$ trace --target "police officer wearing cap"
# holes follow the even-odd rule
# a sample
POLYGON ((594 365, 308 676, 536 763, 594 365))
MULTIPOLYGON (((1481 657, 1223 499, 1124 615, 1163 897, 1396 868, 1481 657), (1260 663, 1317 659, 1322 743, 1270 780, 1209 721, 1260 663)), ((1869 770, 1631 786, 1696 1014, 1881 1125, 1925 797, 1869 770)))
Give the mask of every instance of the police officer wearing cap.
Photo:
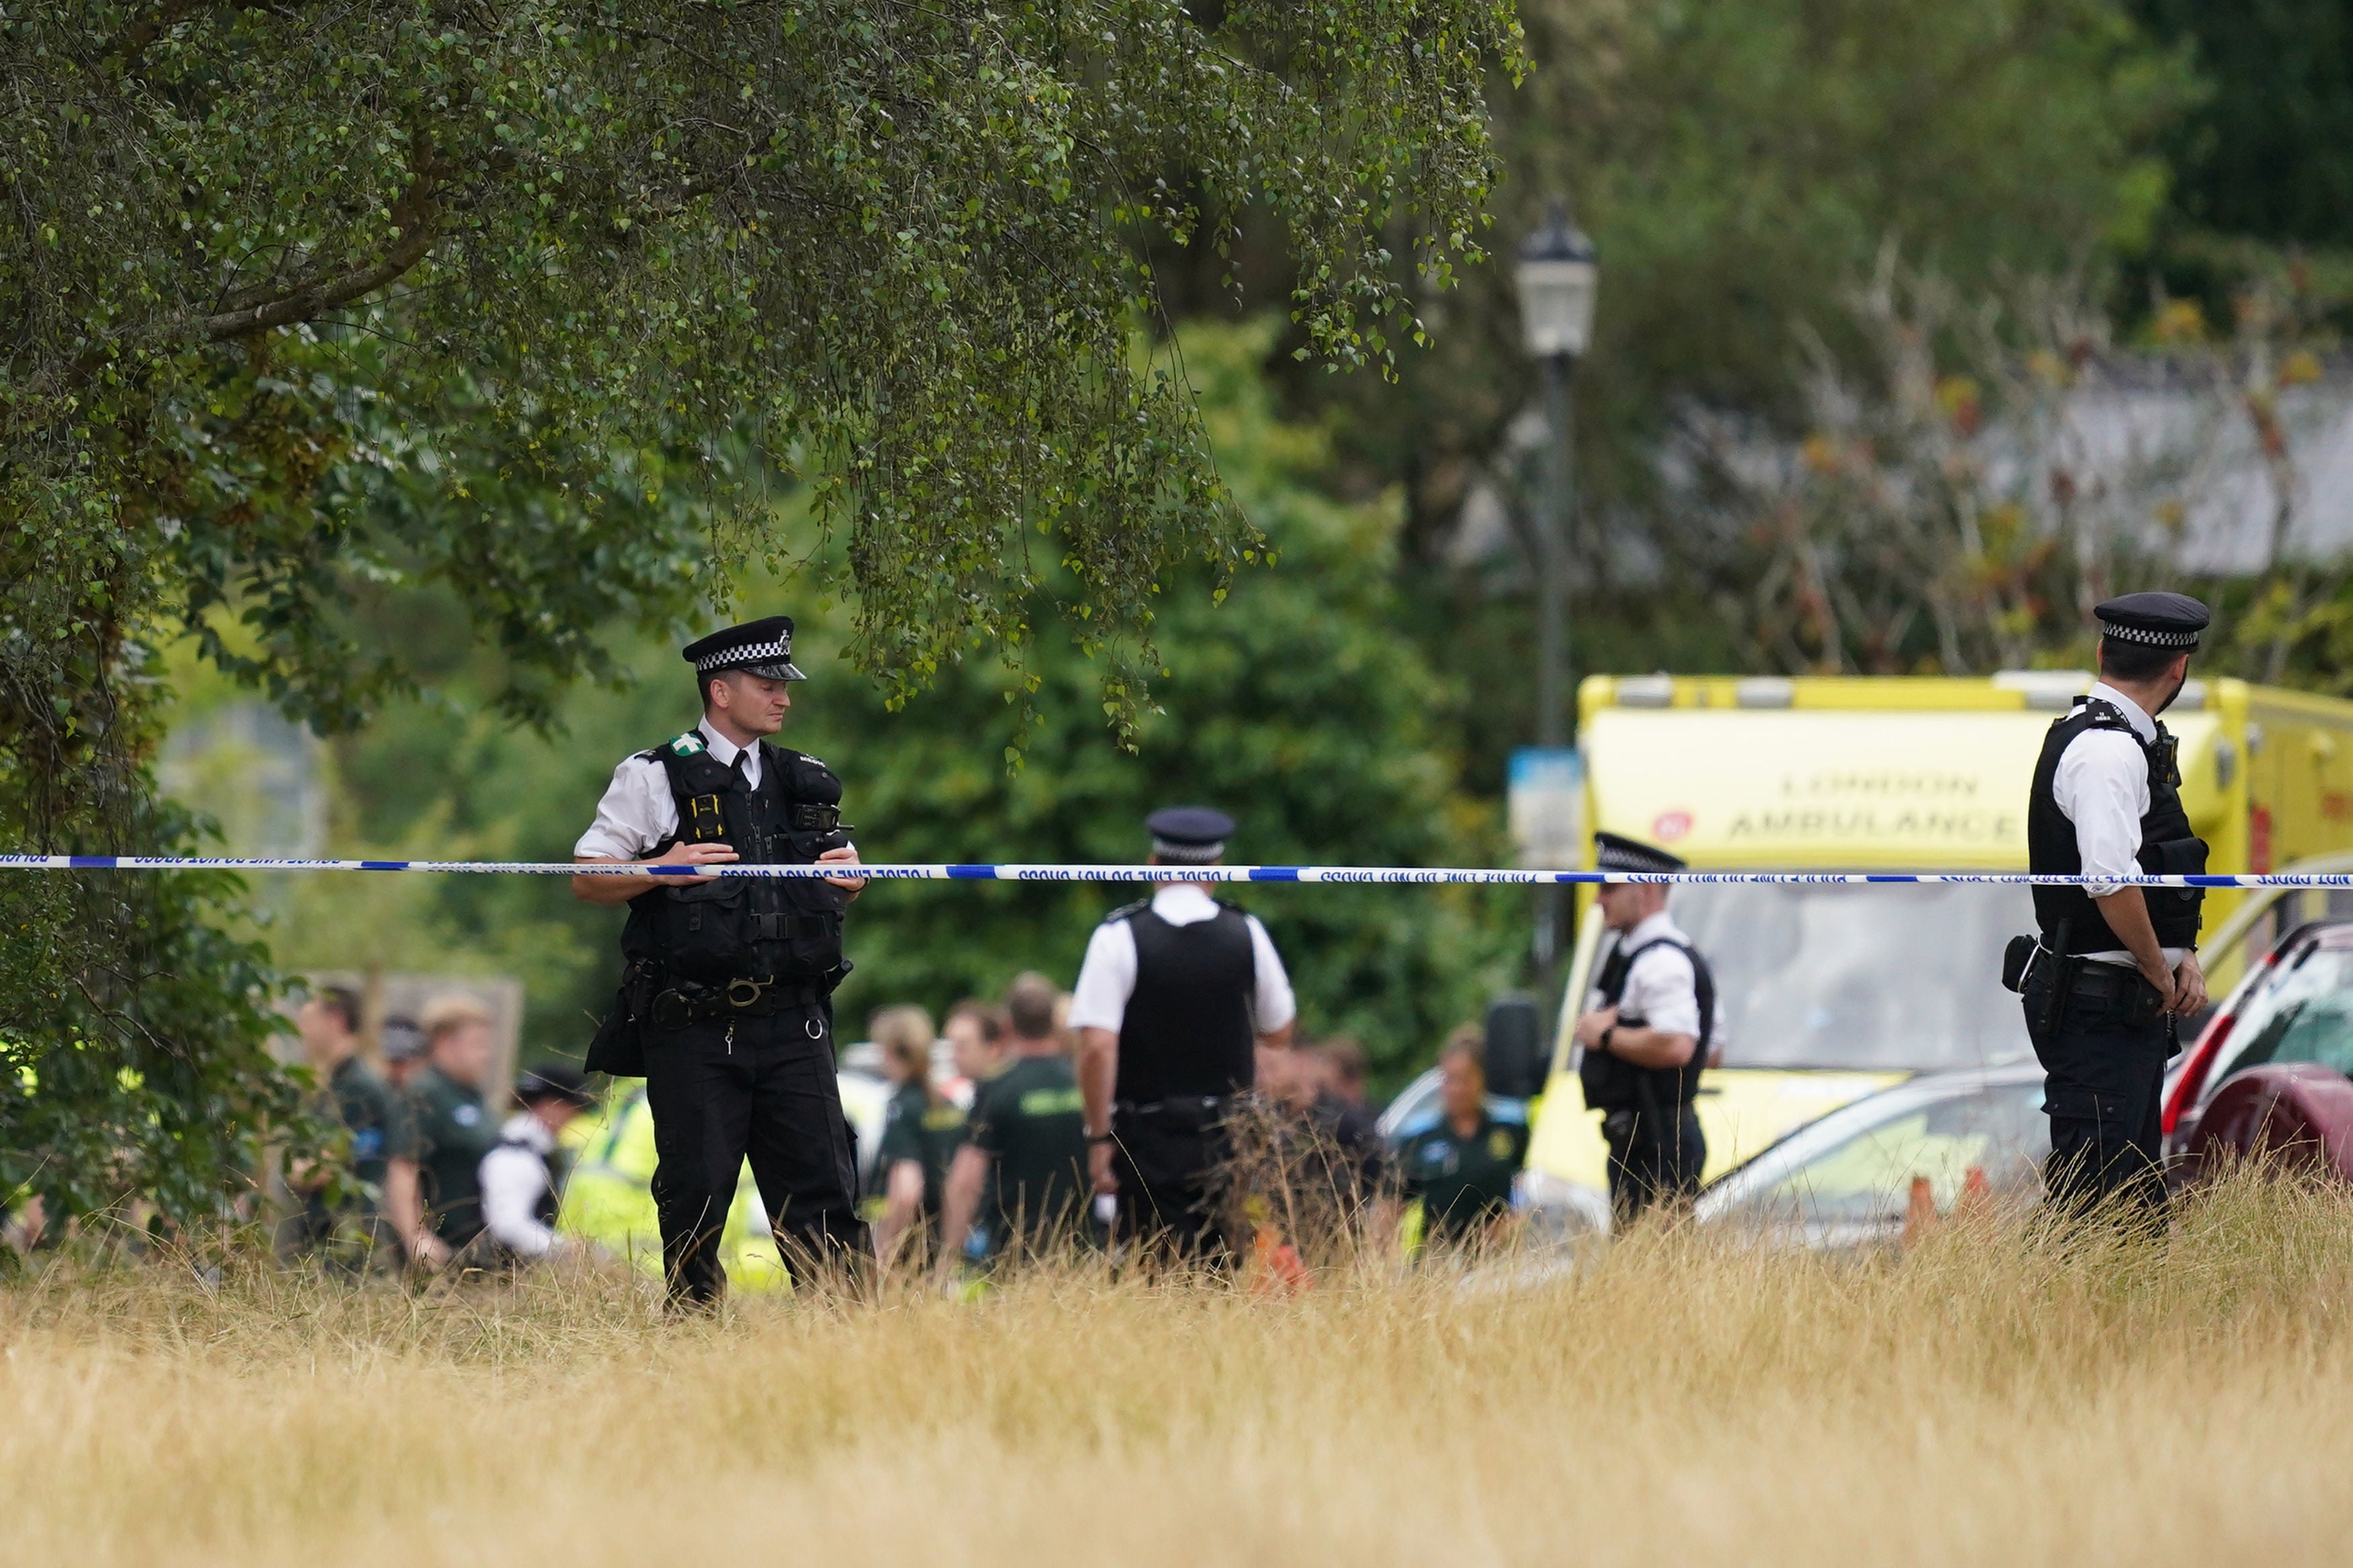
POLYGON ((524 1072, 516 1082, 513 1097, 520 1108, 501 1127, 499 1141, 482 1158, 478 1173, 484 1228, 473 1246, 474 1258, 480 1263, 517 1268, 569 1249, 573 1246, 554 1231, 563 1186, 558 1167, 559 1139, 571 1121, 596 1103, 581 1072, 562 1064, 552 1064, 524 1072))
MULTIPOLYGON (((1079 1041, 1078 1071, 1092 1179, 1098 1193, 1115 1197, 1115 1236, 1193 1261, 1229 1262, 1235 1245, 1214 1211, 1214 1175, 1224 1152, 1221 1126, 1229 1102, 1254 1083, 1256 1047, 1288 1046, 1296 1013, 1293 994, 1281 959, 1260 920, 1212 896, 1206 882, 1160 883, 1150 900, 1116 910, 1092 933, 1074 991, 1068 1023, 1079 1041)), ((1171 807, 1147 818, 1154 865, 1206 866, 1219 862, 1234 825, 1225 814, 1205 807, 1171 807)))
MULTIPOLYGON (((2203 1008, 2208 994, 2195 950, 2202 894, 2195 889, 2144 889, 2094 881, 2087 886, 2038 887, 2032 891, 2040 935, 2023 980, 2029 1033, 2043 1067, 2052 1147, 2044 1184, 2053 1207, 2079 1212, 2112 1195, 2155 1214, 2166 1202, 2160 1163, 2160 1087, 2179 1017, 2203 1008)), ((2200 601, 2173 593, 2137 593, 2098 605, 2100 679, 2049 730, 2034 775, 2028 816, 2030 866, 2034 872, 2106 876, 2203 873, 2208 854, 2182 807, 2174 741, 2158 719, 2186 683, 2189 660, 2211 618, 2200 601)))
MULTIPOLYGON (((621 940, 627 968, 619 996, 588 1050, 589 1069, 645 1078, 659 1162, 652 1181, 672 1307, 713 1305, 723 1294, 720 1236, 746 1156, 787 1264, 804 1277, 857 1268, 869 1246, 856 1210, 854 1146, 837 1090, 830 994, 850 967, 842 952, 843 914, 863 880, 848 875, 825 879, 603 873, 574 878, 576 897, 630 909, 621 940)), ((576 860, 655 867, 859 862, 839 819, 840 780, 818 759, 770 744, 791 705, 789 684, 806 679, 791 661, 792 619, 777 616, 728 628, 687 646, 703 712, 693 730, 621 762, 575 854, 576 860)))
MULTIPOLYGON (((1655 1204, 1696 1194, 1705 1163, 1706 1143, 1694 1106, 1700 1079, 1715 1043, 1715 987, 1705 962, 1667 911, 1668 886, 1659 881, 1629 880, 1603 884, 1598 896, 1605 926, 1618 936, 1574 1033, 1581 1050, 1578 1068, 1588 1107, 1601 1111, 1614 1224, 1623 1226, 1655 1204)), ((1685 870, 1684 860, 1653 846, 1607 832, 1596 834, 1598 869, 1641 878, 1685 870)))

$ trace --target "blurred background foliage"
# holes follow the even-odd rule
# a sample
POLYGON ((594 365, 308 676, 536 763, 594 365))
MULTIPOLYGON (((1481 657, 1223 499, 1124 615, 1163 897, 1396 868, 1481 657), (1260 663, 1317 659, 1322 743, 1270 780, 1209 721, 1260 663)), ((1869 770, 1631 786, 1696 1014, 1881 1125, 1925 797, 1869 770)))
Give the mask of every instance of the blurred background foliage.
MULTIPOLYGON (((1012 679, 993 648, 978 645, 898 709, 844 660, 845 611, 773 582, 745 582, 743 605, 795 613, 806 684, 782 741, 827 759, 847 780, 846 811, 869 858, 923 861, 1121 860, 1143 857, 1142 816, 1170 802, 1212 801, 1237 816, 1236 855, 1270 862, 1484 864, 1505 853, 1493 805, 1461 793, 1442 717, 1461 705, 1404 626, 1396 495, 1344 502, 1313 482, 1331 460, 1326 430, 1275 417, 1263 363, 1276 322, 1188 330, 1179 341, 1225 479, 1278 556, 1216 603, 1205 574, 1171 579, 1154 633, 1165 664, 1133 753, 1107 743, 1099 668, 1062 636, 1041 636, 1028 666, 1036 688, 1012 679), (1027 692, 1038 714, 1024 735, 1018 697, 1027 692)), ((625 684, 575 686, 556 704, 548 733, 513 724, 501 706, 505 668, 446 598, 412 594, 385 600, 357 622, 365 637, 404 648, 425 685, 324 750, 337 853, 566 860, 616 762, 692 723, 691 679, 670 637, 619 638, 613 647, 625 684)), ((577 1054, 617 981, 618 912, 577 904, 562 880, 521 878, 297 877, 262 883, 271 951, 290 966, 514 973, 527 987, 526 1051, 577 1054)), ((1250 889, 1239 896, 1268 921, 1293 972, 1311 1033, 1356 1032, 1394 1079, 1514 974, 1519 897, 1466 890, 1250 889)), ((1039 967, 1070 985, 1092 925, 1134 889, 879 886, 854 910, 851 978, 838 998, 848 1027, 885 1002, 917 1000, 938 1013, 965 994, 997 994, 1019 968, 1039 967)), ((192 792, 225 813, 248 774, 192 792)))

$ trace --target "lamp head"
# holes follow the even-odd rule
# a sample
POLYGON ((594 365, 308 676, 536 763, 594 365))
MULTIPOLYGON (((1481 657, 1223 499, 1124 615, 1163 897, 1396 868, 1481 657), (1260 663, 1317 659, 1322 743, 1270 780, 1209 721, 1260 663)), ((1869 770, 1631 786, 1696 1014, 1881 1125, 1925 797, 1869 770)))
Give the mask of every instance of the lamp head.
POLYGON ((1591 240, 1570 222, 1565 203, 1556 199, 1551 205, 1546 224, 1523 245, 1517 272, 1517 287, 1526 343, 1531 355, 1540 358, 1581 356, 1588 343, 1598 292, 1599 254, 1591 240))

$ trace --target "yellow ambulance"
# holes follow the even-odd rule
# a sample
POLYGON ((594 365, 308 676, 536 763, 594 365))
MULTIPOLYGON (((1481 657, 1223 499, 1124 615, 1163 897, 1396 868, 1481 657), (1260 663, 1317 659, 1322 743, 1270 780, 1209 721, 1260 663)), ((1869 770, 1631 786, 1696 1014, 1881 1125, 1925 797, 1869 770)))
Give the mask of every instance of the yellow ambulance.
MULTIPOLYGON (((1660 844, 1703 870, 2024 870, 2030 778, 2047 727, 2094 679, 2082 671, 2017 671, 1987 679, 1592 677, 1578 693, 1586 825, 1660 844)), ((1883 884, 1858 886, 1692 886, 1676 889, 1671 909, 1715 970, 1719 1065, 1704 1075, 1698 1104, 1714 1178, 1813 1118, 1923 1070, 1994 1066, 2031 1057, 2018 999, 1998 983, 2006 940, 2034 926, 2026 888, 1883 884)), ((2353 702, 2223 679, 2190 681, 2163 721, 2179 740, 2184 802, 2218 871, 2265 871, 2353 847, 2353 702)), ((1590 889, 1579 889, 1574 949, 1522 1194, 1527 1206, 1573 1228, 1607 1226, 1605 1146, 1577 1083, 1572 1027, 1606 944, 1590 889)), ((2228 919, 2242 894, 2209 894, 2206 931, 2228 919)), ((2236 974, 2211 977, 2219 997, 2236 974)))

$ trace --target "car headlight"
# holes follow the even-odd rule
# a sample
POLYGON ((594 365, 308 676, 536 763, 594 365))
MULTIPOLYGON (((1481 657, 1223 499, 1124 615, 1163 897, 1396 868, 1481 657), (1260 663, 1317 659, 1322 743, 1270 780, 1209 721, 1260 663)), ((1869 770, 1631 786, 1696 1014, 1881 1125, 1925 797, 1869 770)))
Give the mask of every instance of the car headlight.
POLYGON ((1610 1228, 1610 1205, 1605 1191, 1537 1169, 1522 1170, 1514 1183, 1514 1206, 1526 1217, 1531 1233, 1542 1239, 1572 1240, 1584 1236, 1608 1233, 1610 1228))

